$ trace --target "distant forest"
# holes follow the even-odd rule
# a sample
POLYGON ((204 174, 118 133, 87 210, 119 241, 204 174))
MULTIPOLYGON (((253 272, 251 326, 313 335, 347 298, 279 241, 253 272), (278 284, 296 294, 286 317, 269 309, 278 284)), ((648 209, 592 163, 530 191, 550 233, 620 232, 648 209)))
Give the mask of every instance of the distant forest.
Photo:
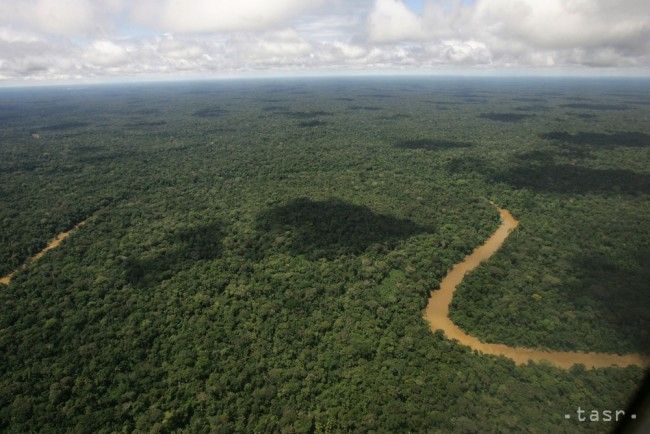
POLYGON ((491 200, 510 210, 521 223, 500 252, 463 281, 452 303, 452 320, 483 341, 561 350, 650 353, 650 84, 647 80, 421 79, 361 78, 357 79, 187 83, 0 90, 0 276, 13 272, 57 234, 85 221, 62 245, 16 273, 9 285, 0 286, 0 430, 13 433, 61 431, 88 432, 382 432, 608 432, 612 424, 578 424, 563 417, 580 408, 623 409, 644 374, 639 367, 588 370, 579 365, 567 371, 542 364, 519 366, 503 358, 480 355, 431 331, 421 315, 430 293, 449 269, 488 237, 500 223, 491 200))

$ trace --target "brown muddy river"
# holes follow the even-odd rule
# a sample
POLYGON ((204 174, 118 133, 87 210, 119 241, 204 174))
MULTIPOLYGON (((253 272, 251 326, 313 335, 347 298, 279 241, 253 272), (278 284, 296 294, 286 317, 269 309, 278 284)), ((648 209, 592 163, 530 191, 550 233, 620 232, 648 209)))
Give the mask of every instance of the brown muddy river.
POLYGON ((501 217, 501 225, 485 242, 460 262, 454 265, 441 282, 440 288, 432 291, 426 308, 424 312, 424 318, 429 322, 432 331, 442 330, 447 338, 456 341, 481 353, 486 354, 506 357, 521 365, 530 362, 540 362, 545 361, 555 366, 566 369, 576 364, 583 364, 588 368, 599 368, 613 366, 623 367, 632 365, 645 366, 650 365, 650 357, 639 354, 628 354, 622 355, 606 353, 561 351, 548 351, 530 348, 510 346, 504 344, 486 343, 467 333, 452 322, 449 316, 449 307, 452 301, 454 292, 463 279, 466 273, 470 272, 497 252, 511 232, 518 226, 518 222, 506 209, 498 209, 501 217))
POLYGON ((26 268, 29 264, 34 262, 41 258, 44 254, 60 245, 62 241, 69 237, 70 234, 80 227, 86 223, 86 219, 76 225, 72 228, 67 231, 59 233, 56 237, 49 241, 47 245, 41 250, 31 257, 27 259, 23 265, 9 274, 5 276, 0 277, 0 284, 8 285, 11 281, 14 276, 17 272, 26 268))
MULTIPOLYGON (((485 242, 453 267, 441 281, 440 288, 432 291, 423 317, 429 322, 432 331, 442 330, 446 337, 485 354, 507 357, 518 364, 525 364, 530 361, 537 362, 545 361, 560 368, 569 368, 575 364, 583 364, 589 368, 597 368, 613 366, 649 366, 650 357, 635 353, 623 355, 591 352, 548 351, 522 347, 515 347, 502 344, 482 342, 477 338, 468 334, 453 323, 449 316, 449 309, 454 292, 463 279, 465 275, 495 254, 509 235, 518 226, 518 222, 506 209, 499 209, 502 224, 485 242)), ((0 278, 0 284, 8 285, 16 273, 39 259, 49 251, 57 247, 77 229, 87 222, 82 221, 69 230, 60 233, 40 251, 31 257, 18 269, 7 275, 0 278)))

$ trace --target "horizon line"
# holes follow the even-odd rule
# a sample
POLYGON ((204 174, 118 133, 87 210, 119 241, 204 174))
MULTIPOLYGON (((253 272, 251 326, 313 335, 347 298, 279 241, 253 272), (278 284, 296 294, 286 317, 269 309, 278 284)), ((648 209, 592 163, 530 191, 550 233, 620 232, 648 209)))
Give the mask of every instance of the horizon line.
POLYGON ((126 76, 111 78, 106 77, 96 78, 63 79, 24 81, 16 80, 0 81, 0 89, 8 89, 83 86, 155 84, 202 82, 251 81, 264 81, 298 79, 321 79, 348 78, 352 79, 373 78, 444 78, 448 79, 452 78, 519 79, 539 79, 554 80, 558 79, 619 80, 625 79, 636 80, 650 80, 650 73, 623 73, 619 72, 610 74, 577 72, 554 72, 526 71, 522 70, 505 73, 496 71, 446 72, 407 72, 399 71, 383 72, 361 71, 356 73, 351 71, 339 72, 289 73, 276 74, 272 73, 252 74, 247 73, 215 75, 193 75, 171 76, 160 75, 148 76, 126 76))

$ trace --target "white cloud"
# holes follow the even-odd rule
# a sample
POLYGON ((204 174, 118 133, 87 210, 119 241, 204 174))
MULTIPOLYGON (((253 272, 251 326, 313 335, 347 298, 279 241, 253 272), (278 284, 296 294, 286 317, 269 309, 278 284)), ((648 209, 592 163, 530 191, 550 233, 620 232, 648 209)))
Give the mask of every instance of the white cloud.
POLYGON ((138 21, 154 27, 174 32, 220 32, 264 29, 281 24, 307 10, 319 5, 321 0, 198 0, 147 0, 137 3, 132 10, 132 16, 138 21))
POLYGON ((620 1, 617 9, 613 10, 611 0, 488 0, 480 0, 476 5, 473 25, 488 28, 496 35, 506 38, 521 38, 532 46, 542 48, 569 48, 619 44, 645 36, 650 36, 650 2, 620 1), (631 6, 626 8, 626 2, 631 6))
POLYGON ((650 2, 643 0, 460 0, 426 0, 420 13, 409 9, 403 0, 213 0, 22 0, 0 0, 0 80, 42 80, 148 74, 235 74, 242 71, 377 71, 381 70, 426 71, 454 67, 464 70, 518 68, 544 69, 567 68, 633 68, 650 71, 650 2))
POLYGON ((353 59, 357 59, 362 57, 367 53, 367 49, 359 45, 351 44, 337 41, 332 44, 332 48, 340 53, 343 58, 353 59))
POLYGON ((427 41, 434 44, 435 50, 428 48, 429 53, 449 62, 520 64, 534 66, 551 66, 566 62, 599 67, 638 64, 638 60, 650 52, 650 2, 634 0, 478 0, 472 4, 456 1, 428 1, 420 15, 410 11, 402 0, 376 0, 368 21, 367 32, 369 41, 400 43, 418 41, 427 41))
POLYGON ((307 54, 311 52, 312 47, 306 40, 302 38, 294 31, 290 29, 287 29, 282 31, 276 32, 269 35, 263 39, 256 41, 248 51, 256 57, 264 58, 267 57, 293 57, 307 54))
POLYGON ((116 13, 120 11, 123 6, 122 0, 26 0, 19 1, 5 0, 0 0, 0 23, 10 27, 26 29, 46 34, 72 36, 84 35, 90 33, 105 31, 116 13))
POLYGON ((487 64, 491 63, 491 53, 488 47, 482 42, 471 40, 461 41, 463 40, 445 40, 427 47, 427 51, 433 59, 441 63, 477 65, 487 64))
POLYGON ((41 39, 36 33, 18 30, 6 27, 0 27, 0 41, 11 43, 31 42, 35 42, 41 40, 41 39))
POLYGON ((109 40, 98 40, 93 42, 89 48, 85 51, 83 56, 86 61, 93 65, 100 66, 116 66, 125 63, 128 59, 129 48, 117 44, 109 40))
POLYGON ((182 59, 193 60, 201 57, 205 55, 205 50, 198 43, 188 43, 173 37, 173 35, 167 34, 165 37, 159 40, 157 46, 156 50, 160 55, 169 59, 182 59))
POLYGON ((422 20, 414 13, 400 0, 377 0, 374 7, 368 19, 368 32, 371 41, 378 42, 389 42, 406 40, 423 39, 426 35, 423 26, 422 20))

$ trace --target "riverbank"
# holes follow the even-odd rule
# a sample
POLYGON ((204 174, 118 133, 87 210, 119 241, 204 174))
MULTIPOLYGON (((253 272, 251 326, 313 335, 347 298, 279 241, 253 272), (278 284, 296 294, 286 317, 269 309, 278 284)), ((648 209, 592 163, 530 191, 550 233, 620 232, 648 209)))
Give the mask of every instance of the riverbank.
POLYGON ((624 367, 634 365, 643 367, 650 365, 650 357, 635 353, 622 355, 592 352, 548 351, 522 347, 516 347, 494 343, 486 343, 467 333, 456 325, 449 316, 449 309, 454 293, 466 274, 470 272, 497 252, 511 233, 520 224, 509 211, 497 207, 500 214, 501 224, 493 234, 480 246, 458 263, 454 265, 441 281, 440 287, 432 292, 424 312, 424 317, 429 323, 432 331, 441 330, 448 339, 454 340, 481 353, 506 357, 521 365, 531 362, 547 362, 555 366, 566 369, 576 364, 582 364, 589 368, 601 368, 613 366, 624 367))

